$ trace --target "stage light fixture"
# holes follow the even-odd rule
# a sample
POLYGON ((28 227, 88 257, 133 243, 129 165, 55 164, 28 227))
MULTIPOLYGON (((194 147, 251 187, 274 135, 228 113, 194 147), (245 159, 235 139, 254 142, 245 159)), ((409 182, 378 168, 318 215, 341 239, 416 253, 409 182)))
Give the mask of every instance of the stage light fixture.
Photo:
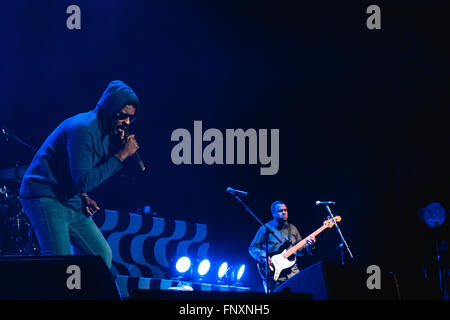
POLYGON ((238 281, 241 279, 245 271, 246 266, 244 265, 246 264, 242 264, 238 270, 237 276, 236 279, 238 281))
POLYGON ((207 259, 203 259, 199 264, 197 270, 197 271, 200 276, 204 276, 205 275, 209 272, 211 265, 210 261, 207 259))
POLYGON ((221 279, 225 276, 228 270, 228 264, 227 262, 223 262, 220 266, 218 272, 218 278, 221 279))
POLYGON ((186 256, 183 256, 178 259, 176 263, 176 268, 177 272, 181 273, 181 274, 185 273, 190 270, 192 264, 190 258, 186 256))

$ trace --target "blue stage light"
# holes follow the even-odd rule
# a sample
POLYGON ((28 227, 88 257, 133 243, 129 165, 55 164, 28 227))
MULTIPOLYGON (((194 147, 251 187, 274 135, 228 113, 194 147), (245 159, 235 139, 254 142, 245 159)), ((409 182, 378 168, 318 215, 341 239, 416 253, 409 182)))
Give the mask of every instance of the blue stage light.
POLYGON ((239 269, 237 275, 236 279, 239 281, 242 277, 244 273, 246 265, 245 267, 245 264, 242 264, 239 269))
POLYGON ((180 273, 184 273, 188 271, 191 267, 191 261, 189 257, 185 256, 183 256, 178 259, 176 263, 176 270, 180 273))
POLYGON ((228 270, 228 264, 227 262, 223 262, 220 266, 219 270, 218 271, 218 278, 220 279, 225 275, 228 270))
POLYGON ((203 259, 198 266, 198 267, 197 271, 200 276, 203 276, 208 273, 209 269, 210 269, 211 265, 210 261, 207 259, 203 259))

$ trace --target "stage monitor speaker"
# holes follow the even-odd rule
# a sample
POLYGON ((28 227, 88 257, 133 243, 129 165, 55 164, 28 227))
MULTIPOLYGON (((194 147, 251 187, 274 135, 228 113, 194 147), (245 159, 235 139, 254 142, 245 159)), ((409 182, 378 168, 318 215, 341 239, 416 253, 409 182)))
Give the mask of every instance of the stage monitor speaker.
POLYGON ((5 300, 99 300, 115 300, 120 299, 120 294, 112 275, 100 256, 88 255, 73 255, 51 256, 35 255, 37 256, 0 256, 0 299, 5 300))
POLYGON ((370 275, 366 273, 366 270, 325 262, 319 262, 308 267, 293 277, 289 279, 276 289, 275 292, 281 292, 286 291, 295 292, 312 293, 312 300, 327 300, 340 299, 344 300, 348 299, 355 300, 392 299, 396 299, 396 293, 393 281, 389 275, 381 274, 381 289, 374 289, 370 290, 367 286, 367 280, 370 275))
POLYGON ((276 289, 275 292, 283 292, 312 293, 312 300, 401 300, 418 299, 437 300, 441 299, 438 282, 414 279, 410 277, 400 276, 380 271, 380 275, 379 288, 374 288, 370 289, 367 283, 369 279, 374 273, 369 271, 365 268, 350 266, 345 266, 329 262, 319 262, 306 268, 296 275, 285 282, 276 289))

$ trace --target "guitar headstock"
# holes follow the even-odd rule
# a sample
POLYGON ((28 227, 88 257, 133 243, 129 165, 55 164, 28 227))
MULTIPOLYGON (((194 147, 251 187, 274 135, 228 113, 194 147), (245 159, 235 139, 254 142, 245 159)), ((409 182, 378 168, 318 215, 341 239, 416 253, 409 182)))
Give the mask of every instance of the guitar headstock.
POLYGON ((334 220, 335 222, 339 222, 343 219, 339 216, 335 216, 333 222, 333 219, 329 219, 324 221, 324 227, 325 225, 328 229, 329 228, 333 227, 335 223, 334 224, 334 220))

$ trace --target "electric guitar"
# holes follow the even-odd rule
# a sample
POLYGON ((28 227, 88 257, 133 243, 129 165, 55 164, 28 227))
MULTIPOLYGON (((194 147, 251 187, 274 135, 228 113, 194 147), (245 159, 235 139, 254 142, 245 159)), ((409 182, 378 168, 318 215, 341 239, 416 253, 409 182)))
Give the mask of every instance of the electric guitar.
MULTIPOLYGON (((269 254, 272 264, 269 265, 269 280, 273 279, 274 281, 278 280, 281 272, 286 269, 291 267, 295 264, 296 260, 294 254, 299 250, 304 248, 307 244, 306 238, 289 248, 285 248, 291 244, 287 241, 276 251, 269 254), (294 259, 288 259, 293 255, 294 255, 294 259)), ((334 226, 333 219, 329 219, 324 221, 323 225, 311 234, 309 236, 316 236, 326 229, 334 226)), ((266 276, 266 268, 265 263, 258 263, 258 269, 261 276, 264 280, 266 276)), ((340 222, 342 219, 339 215, 333 218, 337 222, 340 222)))

